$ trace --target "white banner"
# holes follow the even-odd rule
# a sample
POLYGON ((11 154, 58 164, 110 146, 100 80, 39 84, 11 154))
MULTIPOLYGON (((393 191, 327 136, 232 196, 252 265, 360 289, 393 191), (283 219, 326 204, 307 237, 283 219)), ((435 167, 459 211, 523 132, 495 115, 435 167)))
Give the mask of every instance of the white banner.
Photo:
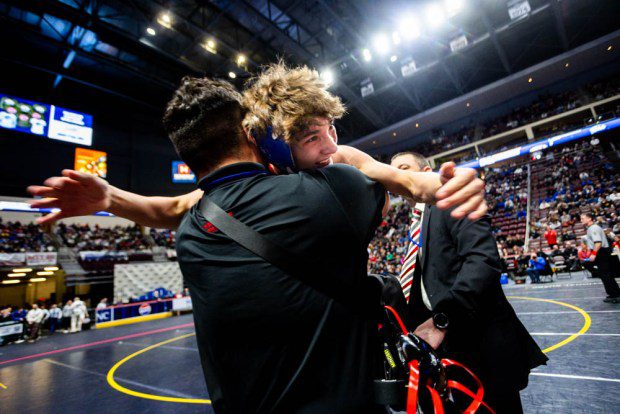
POLYGON ((370 78, 366 79, 360 83, 361 93, 361 97, 365 97, 373 93, 374 93, 374 87, 370 78))
POLYGON ((33 252, 31 253, 26 253, 26 264, 30 266, 34 266, 55 265, 57 262, 57 252, 33 252))
POLYGON ((192 310, 192 304, 191 297, 180 297, 182 298, 177 298, 173 299, 172 303, 173 307, 173 310, 177 310, 181 311, 188 310, 192 310))
POLYGON ((516 20, 524 17, 528 15, 531 11, 531 6, 527 0, 512 0, 507 4, 508 8, 508 12, 511 20, 516 20))
POLYGON ((415 61, 411 58, 407 58, 402 61, 401 69, 401 73, 403 77, 407 77, 410 76, 414 74, 416 70, 416 66, 415 61))
POLYGON ((18 322, 6 322, 8 323, 4 323, 0 324, 0 337, 9 336, 7 335, 21 334, 23 331, 23 324, 18 322))
POLYGON ((26 253, 0 253, 0 266, 19 266, 24 264, 26 260, 26 253))
POLYGON ((462 35, 450 41, 450 48, 452 52, 456 52, 465 48, 468 44, 468 40, 466 36, 462 35))

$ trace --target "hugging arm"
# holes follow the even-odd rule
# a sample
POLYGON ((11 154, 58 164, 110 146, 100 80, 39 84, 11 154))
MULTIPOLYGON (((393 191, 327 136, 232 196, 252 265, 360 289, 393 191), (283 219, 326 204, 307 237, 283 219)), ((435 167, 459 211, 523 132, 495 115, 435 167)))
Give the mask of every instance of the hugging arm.
POLYGON ((52 177, 47 179, 42 186, 29 186, 28 191, 34 196, 46 197, 31 202, 31 206, 37 208, 57 208, 61 209, 36 220, 40 224, 53 222, 68 217, 89 215, 102 210, 147 226, 159 228, 176 228, 179 224, 186 211, 202 197, 203 192, 199 189, 187 194, 175 197, 148 197, 125 191, 111 185, 101 178, 71 170, 62 170, 62 177, 52 177))

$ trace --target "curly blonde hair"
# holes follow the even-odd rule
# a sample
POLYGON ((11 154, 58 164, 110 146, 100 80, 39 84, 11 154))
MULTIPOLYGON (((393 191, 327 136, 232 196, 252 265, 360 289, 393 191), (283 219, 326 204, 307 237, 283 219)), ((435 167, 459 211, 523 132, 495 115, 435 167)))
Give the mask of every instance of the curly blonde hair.
POLYGON ((260 135, 264 134, 270 124, 273 128, 273 133, 281 137, 288 143, 292 142, 302 132, 309 126, 314 117, 323 117, 332 120, 341 118, 345 112, 345 108, 339 97, 333 95, 327 91, 327 85, 320 77, 317 71, 304 66, 295 68, 288 68, 283 62, 271 65, 262 73, 249 81, 248 86, 243 94, 242 104, 248 111, 243 121, 243 126, 247 131, 260 135))

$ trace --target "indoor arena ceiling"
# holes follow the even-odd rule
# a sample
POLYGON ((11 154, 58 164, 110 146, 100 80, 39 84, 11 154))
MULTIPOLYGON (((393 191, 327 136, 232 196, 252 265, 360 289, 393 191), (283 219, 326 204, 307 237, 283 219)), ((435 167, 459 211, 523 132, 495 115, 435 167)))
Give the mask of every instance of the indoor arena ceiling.
POLYGON ((350 113, 339 124, 341 142, 348 142, 563 53, 620 28, 620 0, 435 0, 413 1, 327 0, 173 0, 9 0, 0 2, 3 65, 23 66, 47 74, 50 88, 61 88, 68 82, 86 85, 159 110, 184 74, 225 77, 239 85, 262 66, 281 58, 292 64, 305 64, 317 68, 347 104, 350 113))

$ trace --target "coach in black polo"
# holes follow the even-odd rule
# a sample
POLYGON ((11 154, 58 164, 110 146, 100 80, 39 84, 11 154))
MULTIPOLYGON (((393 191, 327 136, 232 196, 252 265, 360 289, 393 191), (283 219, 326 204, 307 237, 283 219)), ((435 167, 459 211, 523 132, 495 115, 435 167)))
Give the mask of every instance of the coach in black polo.
MULTIPOLYGON (((197 340, 208 389, 216 413, 384 413, 385 409, 373 404, 372 382, 373 332, 377 330, 373 324, 236 244, 203 218, 195 205, 184 218, 177 231, 178 259, 193 301, 197 340)), ((385 199, 385 189, 350 166, 336 165, 320 170, 280 176, 267 174, 257 148, 246 138, 240 125, 243 116, 238 93, 227 83, 202 79, 186 79, 169 104, 164 119, 164 124, 180 155, 193 171, 211 171, 198 183, 209 199, 247 225, 294 253, 321 259, 335 277, 329 282, 343 291, 352 289, 366 277, 367 246, 379 222, 385 199)))

